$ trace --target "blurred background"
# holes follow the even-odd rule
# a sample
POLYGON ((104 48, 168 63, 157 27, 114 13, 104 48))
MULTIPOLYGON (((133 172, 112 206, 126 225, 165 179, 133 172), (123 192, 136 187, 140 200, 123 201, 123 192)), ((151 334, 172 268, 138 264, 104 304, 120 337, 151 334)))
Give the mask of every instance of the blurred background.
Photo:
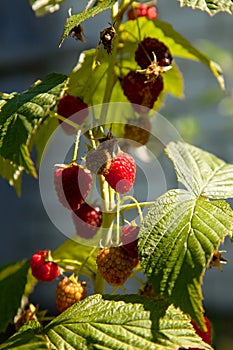
MULTIPOLYGON (((202 64, 186 60, 175 59, 184 76, 185 90, 185 100, 178 100, 171 96, 167 96, 166 102, 160 113, 171 122, 180 133, 184 140, 204 149, 222 158, 226 161, 233 163, 233 77, 232 60, 233 56, 232 31, 232 16, 225 14, 219 14, 213 17, 198 10, 194 11, 188 8, 180 9, 178 1, 158 1, 159 18, 172 24, 174 28, 204 53, 221 65, 226 81, 226 91, 222 92, 210 71, 202 64)), ((85 43, 78 42, 71 38, 66 39, 60 49, 58 46, 65 22, 68 15, 68 9, 72 6, 72 13, 82 11, 88 1, 67 1, 63 4, 58 12, 41 17, 36 17, 31 9, 28 0, 15 1, 1 0, 0 5, 0 91, 9 93, 14 91, 21 92, 25 90, 35 81, 44 78, 47 73, 56 72, 68 74, 76 62, 81 50, 95 47, 99 39, 99 32, 109 24, 109 12, 105 12, 85 22, 85 43)), ((44 208, 41 200, 38 181, 24 174, 22 182, 22 197, 18 198, 13 188, 4 180, 0 178, 0 208, 1 226, 0 263, 4 264, 17 260, 28 258, 38 249, 54 249, 67 239, 51 222, 44 208)), ((214 345, 217 350, 233 350, 233 247, 227 238, 223 248, 228 252, 223 256, 228 259, 229 263, 223 266, 223 273, 216 269, 209 270, 204 277, 203 292, 206 311, 213 324, 215 332, 214 345)), ((54 301, 47 296, 54 291, 54 284, 45 287, 41 284, 37 287, 33 296, 33 302, 40 302, 43 308, 54 309, 54 301)))

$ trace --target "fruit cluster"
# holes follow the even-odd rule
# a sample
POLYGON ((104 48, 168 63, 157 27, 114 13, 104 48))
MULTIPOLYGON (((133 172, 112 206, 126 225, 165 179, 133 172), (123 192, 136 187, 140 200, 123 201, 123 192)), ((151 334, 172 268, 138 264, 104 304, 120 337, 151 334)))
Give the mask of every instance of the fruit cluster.
POLYGON ((141 4, 135 3, 134 6, 128 11, 127 15, 129 20, 133 20, 139 17, 146 17, 152 20, 156 20, 158 16, 158 11, 156 6, 154 6, 152 2, 147 2, 149 3, 139 3, 141 4))

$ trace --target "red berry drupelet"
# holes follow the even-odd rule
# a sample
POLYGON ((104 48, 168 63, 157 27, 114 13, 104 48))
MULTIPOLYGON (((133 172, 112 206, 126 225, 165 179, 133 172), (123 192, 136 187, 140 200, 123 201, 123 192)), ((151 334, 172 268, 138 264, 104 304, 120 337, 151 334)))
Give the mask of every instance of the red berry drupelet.
POLYGON ((155 54, 157 60, 158 66, 163 67, 170 66, 173 60, 173 58, 168 48, 164 43, 159 41, 158 39, 149 37, 146 37, 145 39, 140 42, 137 49, 135 53, 135 60, 139 65, 141 68, 146 69, 154 60, 154 56, 155 54))
POLYGON ((133 9, 133 8, 130 9, 127 14, 129 20, 133 20, 137 18, 138 17, 146 17, 153 20, 157 19, 158 15, 158 11, 156 7, 156 6, 148 4, 144 3, 146 4, 140 4, 133 9))
POLYGON ((105 179, 108 183, 115 191, 120 193, 123 194, 129 191, 132 187, 134 183, 135 179, 136 169, 136 165, 133 157, 129 154, 125 152, 121 152, 123 153, 120 153, 114 158, 111 161, 109 169, 103 174, 105 178, 105 179))
POLYGON ((85 283, 77 280, 73 277, 71 276, 70 278, 66 277, 60 280, 57 286, 56 291, 56 298, 55 300, 58 311, 62 312, 75 303, 87 297, 87 293, 85 283))
POLYGON ((130 71, 123 79, 121 83, 123 91, 125 95, 132 104, 135 111, 141 114, 147 114, 149 109, 153 108, 154 103, 158 98, 164 87, 163 80, 160 75, 155 79, 148 81, 145 76, 145 75, 134 71, 130 71))
POLYGON ((129 278, 135 265, 134 259, 129 256, 126 250, 121 247, 108 247, 100 250, 97 256, 96 262, 98 269, 101 275, 110 285, 114 286, 118 286, 123 285, 125 281, 129 278))
POLYGON ((32 274, 38 281, 47 282, 49 282, 55 280, 61 273, 61 271, 59 267, 55 262, 45 260, 49 258, 49 252, 48 250, 44 250, 42 251, 38 251, 34 253, 30 260, 30 263, 32 274))
POLYGON ((55 170, 54 177, 54 183, 55 189, 57 193, 58 198, 61 203, 65 208, 73 210, 77 210, 84 201, 87 196, 90 189, 92 185, 92 178, 91 174, 87 172, 82 168, 79 165, 71 163, 70 165, 65 166, 61 166, 55 170))
MULTIPOLYGON (((61 97, 59 101, 58 102, 57 109, 57 113, 65 118, 70 118, 70 120, 78 125, 81 125, 86 118, 88 114, 88 106, 81 98, 68 94, 62 97, 61 97)), ((76 129, 71 125, 67 123, 60 120, 59 121, 63 129, 67 134, 71 134, 75 133, 76 129)))
POLYGON ((98 206, 91 206, 87 203, 83 203, 78 210, 72 212, 72 217, 76 230, 76 234, 81 237, 83 238, 90 239, 96 234, 102 223, 102 212, 100 207, 98 206))

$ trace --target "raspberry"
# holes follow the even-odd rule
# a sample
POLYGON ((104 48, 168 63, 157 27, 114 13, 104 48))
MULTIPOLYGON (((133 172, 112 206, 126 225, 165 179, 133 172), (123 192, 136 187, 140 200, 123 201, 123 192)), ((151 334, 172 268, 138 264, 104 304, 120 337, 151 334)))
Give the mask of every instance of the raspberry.
POLYGON ((91 187, 92 183, 92 178, 90 174, 85 171, 79 166, 76 164, 71 163, 71 164, 63 167, 59 167, 54 174, 54 184, 56 192, 57 192, 58 198, 61 203, 65 208, 73 210, 77 210, 84 201, 91 187))
MULTIPOLYGON (((198 328, 194 321, 191 321, 192 325, 194 328, 197 334, 201 337, 203 341, 210 345, 211 345, 211 324, 208 318, 205 315, 204 320, 205 318, 205 323, 207 328, 207 332, 205 332, 198 328)), ((199 350, 199 348, 188 348, 191 350, 199 350)))
POLYGON ((46 259, 49 259, 49 253, 48 249, 43 251, 38 251, 34 253, 30 260, 30 263, 32 274, 37 280, 45 282, 49 282, 52 281, 58 277, 61 273, 59 266, 54 262, 52 261, 46 261, 46 259))
POLYGON ((125 249, 130 257, 137 259, 138 257, 138 247, 137 249, 138 237, 139 228, 138 226, 128 225, 122 229, 122 231, 120 239, 124 249, 125 249))
POLYGON ((115 286, 119 286, 123 284, 129 277, 135 265, 134 259, 130 257, 126 251, 121 247, 112 247, 108 248, 104 248, 99 251, 96 261, 99 271, 102 276, 110 285, 115 286))
POLYGON ((137 18, 138 17, 146 17, 153 20, 157 19, 158 15, 158 12, 156 7, 152 5, 144 4, 139 4, 139 5, 135 7, 135 9, 132 8, 128 11, 127 15, 129 20, 133 20, 137 18), (136 12, 136 17, 135 15, 136 12))
POLYGON ((155 38, 147 37, 142 41, 140 42, 137 49, 135 53, 135 58, 136 62, 140 65, 140 67, 144 69, 148 67, 154 59, 154 53, 155 55, 157 60, 158 66, 163 67, 170 66, 172 62, 173 58, 167 46, 155 38))
POLYGON ((81 205, 79 209, 73 212, 72 213, 72 217, 74 224, 76 228, 76 234, 81 237, 88 239, 93 237, 97 232, 102 223, 102 212, 100 208, 101 207, 95 206, 93 207, 86 203, 85 203, 81 205))
POLYGON ((130 125, 130 120, 128 121, 129 123, 125 124, 124 131, 124 139, 127 139, 132 140, 140 144, 140 145, 144 145, 148 143, 150 136, 151 124, 148 118, 140 117, 137 122, 137 125, 131 124, 130 125))
POLYGON ((58 311, 62 312, 75 303, 85 298, 87 295, 86 287, 84 282, 78 281, 74 277, 74 276, 69 277, 71 278, 65 277, 60 280, 57 286, 56 291, 56 300, 55 300, 58 311))
POLYGON ((112 160, 110 166, 107 172, 103 174, 105 178, 105 179, 108 183, 115 191, 120 193, 122 194, 128 192, 132 187, 134 183, 136 171, 136 165, 133 157, 127 153, 123 152, 119 154, 113 159, 112 160))
POLYGON ((111 161, 111 156, 108 150, 103 148, 98 147, 97 149, 92 149, 87 153, 86 160, 86 165, 87 169, 89 169, 91 173, 100 175, 104 173, 109 169, 111 161))
MULTIPOLYGON (((57 108, 57 113, 65 118, 69 118, 69 120, 77 124, 78 125, 82 124, 88 114, 88 106, 81 98, 68 94, 62 97, 61 97, 58 103, 57 108)), ((75 133, 76 129, 72 126, 67 123, 60 120, 59 121, 63 129, 67 134, 71 134, 75 133)))
POLYGON ((148 108, 151 109, 158 97, 162 91, 164 86, 162 77, 160 75, 155 79, 151 81, 147 81, 145 75, 141 74, 134 71, 130 71, 123 79, 121 84, 122 84, 123 91, 125 95, 128 99, 133 105, 132 105, 135 111, 141 114, 148 113, 148 108))

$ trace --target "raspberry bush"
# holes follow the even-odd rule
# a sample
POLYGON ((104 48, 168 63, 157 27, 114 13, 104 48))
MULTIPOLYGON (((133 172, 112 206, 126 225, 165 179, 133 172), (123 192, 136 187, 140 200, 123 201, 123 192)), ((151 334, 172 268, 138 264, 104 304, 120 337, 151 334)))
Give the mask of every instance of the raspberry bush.
MULTIPOLYGON (((0 174, 20 195, 23 172, 40 179, 41 195, 49 199, 50 207, 46 204, 46 209, 56 213, 62 223, 63 214, 70 218, 72 235, 66 227, 62 233, 68 237, 53 253, 47 248, 33 252, 27 259, 0 267, 0 329, 2 342, 0 349, 149 349, 211 349, 211 324, 203 306, 202 287, 203 276, 211 267, 222 269, 221 264, 227 262, 218 247, 228 235, 232 240, 233 212, 227 200, 233 197, 233 165, 181 139, 166 137, 165 119, 160 119, 158 112, 169 93, 177 98, 183 97, 182 67, 177 67, 176 58, 183 58, 192 66, 192 60, 199 61, 213 74, 219 87, 224 91, 224 78, 219 66, 198 50, 169 24, 159 19, 159 1, 106 0, 102 1, 86 1, 86 6, 81 13, 73 14, 69 13, 60 42, 61 50, 64 40, 77 40, 77 45, 82 45, 86 21, 106 10, 106 19, 95 47, 82 52, 77 63, 68 74, 51 73, 22 93, 0 94, 0 174), (144 195, 158 177, 142 182, 140 174, 149 154, 165 153, 172 163, 177 177, 177 188, 171 189, 152 201, 139 199, 139 186, 144 195), (52 304, 56 305, 59 315, 44 311, 29 302, 35 286, 40 282, 57 284, 52 304), (43 170, 50 167, 46 153, 57 148, 54 139, 59 141, 59 148, 54 159, 50 178, 46 177, 54 196, 46 195, 43 179, 43 170), (37 149, 39 167, 33 162, 32 149, 37 149)), ((182 6, 186 5, 203 10, 212 15, 218 12, 232 12, 231 1, 197 3, 193 1, 180 1, 182 6)), ((40 16, 59 9, 61 0, 41 2, 31 0, 32 9, 40 16)))

